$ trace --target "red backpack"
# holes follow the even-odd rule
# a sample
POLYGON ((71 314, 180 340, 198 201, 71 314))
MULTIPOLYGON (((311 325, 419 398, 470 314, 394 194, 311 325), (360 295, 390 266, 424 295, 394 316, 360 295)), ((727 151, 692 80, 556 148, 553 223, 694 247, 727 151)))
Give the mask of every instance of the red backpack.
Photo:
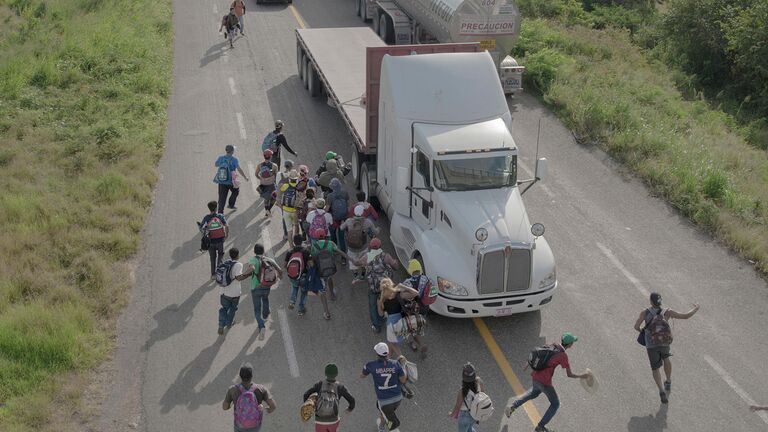
POLYGON ((286 272, 289 278, 293 280, 297 280, 301 277, 304 272, 305 264, 304 255, 301 250, 297 250, 290 255, 286 268, 286 272))
POLYGON ((224 238, 226 234, 225 225, 222 219, 217 215, 212 216, 207 225, 208 235, 209 239, 217 239, 224 238))

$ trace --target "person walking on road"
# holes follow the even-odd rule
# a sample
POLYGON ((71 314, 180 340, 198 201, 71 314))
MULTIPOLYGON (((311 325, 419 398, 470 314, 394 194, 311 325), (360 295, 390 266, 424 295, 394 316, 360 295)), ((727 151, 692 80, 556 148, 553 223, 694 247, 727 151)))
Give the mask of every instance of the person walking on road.
POLYGON ((399 431, 400 421, 396 415, 396 411, 403 398, 401 387, 408 380, 403 365, 406 359, 400 355, 396 361, 389 358, 389 346, 381 341, 374 346, 374 350, 378 358, 365 364, 360 377, 365 379, 368 375, 372 376, 377 402, 377 407, 379 414, 377 420, 378 432, 399 431))
POLYGON ((220 27, 219 32, 223 29, 225 30, 224 34, 224 38, 229 40, 230 46, 233 49, 233 42, 236 35, 237 28, 241 26, 235 12, 235 8, 231 7, 228 14, 223 16, 220 27))
POLYGON ((228 410, 234 405, 234 432, 259 432, 263 424, 264 412, 271 413, 276 409, 276 404, 266 387, 252 382, 253 373, 253 369, 250 363, 246 363, 240 368, 239 375, 241 383, 230 386, 227 391, 222 406, 223 410, 228 410))
POLYGON ((265 336, 265 322, 268 318, 270 314, 269 294, 272 286, 276 284, 283 274, 282 270, 273 258, 265 256, 265 249, 263 245, 259 244, 255 244, 254 249, 255 256, 250 260, 248 269, 246 271, 245 276, 251 276, 251 293, 254 309, 254 313, 258 326, 257 334, 261 341, 265 336))
POLYGON ((326 169, 323 173, 319 175, 317 182, 325 196, 325 198, 329 198, 327 196, 332 190, 331 182, 335 179, 341 181, 343 181, 344 176, 342 170, 338 167, 336 159, 330 159, 325 162, 326 169))
POLYGON ((205 215, 199 224, 200 230, 204 237, 208 239, 208 250, 210 258, 210 268, 211 280, 215 280, 216 269, 222 261, 224 257, 224 242, 229 234, 229 229, 226 218, 223 213, 217 210, 217 201, 210 201, 207 205, 210 214, 205 215))
MULTIPOLYGON (((326 199, 328 210, 332 214, 333 222, 330 227, 331 240, 338 245, 341 251, 347 252, 345 233, 340 228, 341 224, 346 220, 349 209, 349 195, 344 189, 339 179, 334 178, 330 182, 331 193, 327 195, 326 199)), ((348 264, 343 258, 342 265, 348 264)))
POLYGON ((288 146, 287 140, 283 132, 284 126, 284 122, 280 120, 275 120, 275 129, 267 134, 262 143, 262 151, 271 150, 273 153, 273 162, 279 166, 281 159, 281 148, 285 148, 289 153, 298 158, 298 154, 288 146))
MULTIPOLYGON (((430 305, 434 300, 437 295, 436 289, 433 288, 434 284, 427 276, 423 274, 423 270, 420 262, 416 259, 410 259, 407 270, 410 277, 402 282, 403 285, 412 288, 418 292, 418 297, 419 313, 425 321, 430 309, 430 305)), ((420 351, 422 359, 426 358, 427 347, 423 339, 423 335, 418 334, 414 334, 411 343, 411 347, 413 351, 420 351)))
POLYGON ((283 170, 278 172, 276 176, 276 184, 277 198, 276 203, 281 209, 281 214, 283 217, 282 223, 283 233, 284 234, 283 239, 286 240, 288 239, 288 232, 285 220, 285 212, 282 208, 282 186, 288 183, 289 179, 289 173, 293 170, 294 164, 293 160, 288 159, 283 162, 283 170))
POLYGON ((671 327, 669 323, 669 319, 690 319, 699 309, 699 304, 694 304, 692 309, 686 313, 680 313, 668 308, 664 309, 662 305, 662 298, 660 294, 655 292, 650 295, 651 307, 646 309, 641 312, 634 326, 635 330, 639 332, 638 342, 646 347, 653 378, 657 386, 662 404, 668 403, 668 397, 671 390, 671 377, 672 369, 670 347, 672 340, 671 327), (660 369, 663 365, 666 380, 662 383, 660 369))
POLYGON ((378 221, 379 217, 378 213, 371 204, 366 201, 366 194, 362 191, 356 192, 356 197, 357 201, 352 207, 349 211, 348 217, 354 217, 354 209, 358 206, 363 206, 363 217, 370 220, 374 222, 378 221))
MULTIPOLYGON (((334 282, 332 278, 337 271, 335 260, 335 256, 339 255, 348 260, 349 258, 346 253, 340 250, 336 244, 330 240, 326 239, 325 234, 322 230, 315 234, 317 240, 312 243, 310 252, 315 266, 323 282, 324 288, 327 288, 331 300, 335 301, 337 297, 335 290, 334 282)), ((330 320, 330 314, 325 318, 330 320)))
POLYGON ((282 221, 284 233, 284 240, 288 239, 289 235, 292 237, 300 232, 297 218, 297 214, 299 203, 299 197, 298 184, 299 176, 297 170, 291 170, 287 177, 287 181, 280 185, 278 191, 279 203, 282 214, 282 221))
POLYGON ((395 286, 391 279, 385 278, 380 282, 381 294, 377 304, 378 312, 381 317, 386 313, 387 333, 387 341, 392 352, 397 356, 401 356, 401 349, 404 339, 403 323, 399 322, 403 319, 403 309, 402 304, 406 301, 414 299, 418 294, 414 289, 401 285, 395 286))
POLYGON ((258 189, 260 196, 264 202, 265 216, 268 220, 271 216, 271 210, 275 203, 276 197, 276 177, 279 170, 279 166, 272 161, 273 153, 270 149, 263 152, 264 161, 260 163, 255 174, 260 182, 258 189))
POLYGON ((218 212, 222 214, 229 193, 228 208, 236 211, 236 201, 239 194, 239 187, 234 186, 239 180, 235 178, 238 172, 246 181, 250 181, 247 176, 240 166, 239 161, 234 155, 235 146, 228 144, 225 148, 225 155, 219 156, 215 162, 215 166, 217 170, 213 181, 218 184, 218 212))
POLYGON ((246 10, 246 6, 243 0, 234 0, 229 7, 234 10, 235 14, 239 21, 240 32, 244 37, 244 17, 246 10))
POLYGON ((242 293, 242 283, 248 276, 244 275, 244 267, 242 263, 238 261, 239 257, 239 249, 235 248, 230 248, 229 253, 231 263, 229 268, 228 285, 222 287, 220 295, 220 306, 218 320, 218 334, 223 336, 225 328, 230 330, 234 322, 234 318, 238 308, 240 297, 242 293))
POLYGON ((288 308, 290 310, 294 309, 298 298, 298 315, 301 316, 306 313, 305 304, 308 292, 307 289, 309 265, 311 259, 309 249, 303 245, 303 240, 301 235, 294 235, 293 240, 293 247, 286 253, 284 261, 285 263, 285 271, 291 283, 292 288, 288 308))
POLYGON ((379 312, 378 305, 378 301, 381 294, 381 282, 385 279, 391 279, 393 274, 393 270, 399 266, 398 261, 393 257, 381 249, 381 241, 377 238, 373 238, 370 242, 370 249, 364 257, 365 278, 368 285, 368 306, 371 323, 371 327, 374 333, 380 333, 384 318, 379 312))
POLYGON ((303 396, 303 401, 306 402, 311 396, 315 396, 315 432, 337 432, 340 423, 339 408, 340 398, 344 398, 347 402, 348 406, 346 410, 346 414, 351 414, 355 407, 355 400, 344 385, 337 381, 338 371, 337 365, 333 363, 329 363, 325 367, 324 371, 325 375, 325 379, 318 382, 308 389, 303 396))
POLYGON ((369 250, 369 239, 374 237, 378 233, 378 229, 372 221, 364 217, 364 207, 358 204, 353 211, 354 216, 345 220, 340 224, 339 229, 342 233, 348 247, 347 254, 350 258, 349 263, 349 269, 353 271, 354 280, 364 280, 364 267, 356 264, 360 261, 366 261, 365 258, 369 250))
POLYGON ((475 426, 476 420, 471 416, 470 411, 475 395, 481 392, 485 392, 484 384, 481 378, 477 376, 475 367, 471 363, 467 363, 463 366, 462 373, 462 385, 457 395, 456 401, 452 410, 449 414, 450 417, 458 420, 458 432, 476 432, 475 426))
POLYGON ((330 235, 330 228, 333 223, 333 218, 331 214, 325 210, 326 202, 324 199, 320 198, 315 200, 315 208, 309 211, 305 220, 308 225, 308 232, 307 233, 312 244, 320 239, 320 234, 322 234, 324 239, 330 235))
POLYGON ((515 399, 506 409, 505 413, 508 418, 514 411, 525 403, 536 398, 543 392, 551 404, 536 427, 534 432, 547 432, 551 431, 546 426, 554 416, 560 406, 560 401, 552 382, 553 375, 557 366, 564 368, 569 378, 588 378, 590 373, 574 374, 571 370, 569 359, 566 350, 572 347, 579 338, 567 332, 562 335, 560 344, 552 344, 537 348, 534 352, 541 356, 542 366, 539 370, 535 369, 531 372, 533 386, 524 394, 515 399))

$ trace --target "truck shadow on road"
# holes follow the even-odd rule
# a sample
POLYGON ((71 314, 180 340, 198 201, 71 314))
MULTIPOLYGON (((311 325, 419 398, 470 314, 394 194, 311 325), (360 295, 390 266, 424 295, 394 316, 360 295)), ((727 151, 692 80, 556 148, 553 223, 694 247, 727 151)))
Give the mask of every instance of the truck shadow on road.
POLYGON ((641 417, 631 417, 627 426, 627 430, 630 432, 657 432, 667 429, 667 420, 668 404, 661 404, 658 411, 655 416, 651 414, 641 417))
POLYGON ((172 304, 157 312, 153 317, 157 325, 151 332, 147 341, 142 348, 142 351, 149 351, 154 344, 158 342, 166 339, 182 331, 191 320, 193 315, 193 309, 206 293, 210 292, 214 287, 214 281, 207 281, 199 287, 181 304, 172 304))

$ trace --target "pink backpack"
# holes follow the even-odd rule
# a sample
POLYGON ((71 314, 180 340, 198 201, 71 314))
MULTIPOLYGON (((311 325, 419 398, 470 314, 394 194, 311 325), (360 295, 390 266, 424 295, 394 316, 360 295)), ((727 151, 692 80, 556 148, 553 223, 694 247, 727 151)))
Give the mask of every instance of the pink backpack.
POLYGON ((319 237, 319 232, 323 232, 328 234, 328 228, 327 221, 325 218, 325 211, 316 210, 309 227, 309 233, 311 238, 316 239, 319 237))
POLYGON ((241 384, 236 385, 241 393, 235 404, 234 415, 234 420, 235 426, 241 429, 246 429, 257 428, 261 426, 263 417, 263 412, 256 394, 257 388, 253 383, 248 390, 241 384))

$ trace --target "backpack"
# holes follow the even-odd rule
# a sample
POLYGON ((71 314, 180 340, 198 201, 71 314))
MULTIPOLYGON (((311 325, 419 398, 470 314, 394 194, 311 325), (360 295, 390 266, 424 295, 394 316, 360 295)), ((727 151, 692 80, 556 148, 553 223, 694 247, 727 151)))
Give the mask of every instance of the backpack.
POLYGON ((337 269, 334 257, 334 253, 328 248, 329 241, 325 239, 325 244, 319 250, 314 258, 314 260, 317 265, 320 277, 325 278, 332 276, 337 272, 337 269))
POLYGON ((277 150, 277 139, 278 135, 274 131, 270 131, 265 137, 262 144, 261 150, 263 152, 269 149, 274 152, 278 151, 277 150))
POLYGON ((468 406, 466 403, 466 397, 464 402, 467 407, 472 418, 478 423, 489 420, 492 416, 494 411, 493 403, 490 397, 485 392, 479 392, 474 394, 471 402, 468 406))
POLYGON ((273 177, 273 171, 272 162, 268 162, 266 161, 259 165, 258 176, 261 179, 268 179, 272 177, 273 177))
POLYGON ((376 293, 380 292, 380 283, 383 278, 391 278, 393 272, 390 266, 385 262, 384 257, 385 254, 382 252, 374 258, 371 262, 366 265, 366 277, 369 285, 369 289, 373 292, 376 293))
POLYGON ((646 327, 649 337, 649 341, 652 346, 667 346, 671 344, 673 340, 671 328, 670 324, 664 316, 664 309, 658 313, 653 312, 650 308, 646 313, 646 327), (652 315, 650 322, 648 319, 648 315, 652 315))
POLYGON ((242 384, 236 385, 241 392, 235 404, 234 415, 234 420, 235 426, 241 429, 249 429, 261 427, 263 416, 263 412, 256 394, 257 388, 253 383, 249 389, 245 389, 242 384))
POLYGON ((413 288, 419 292, 419 301, 422 306, 428 306, 434 303, 438 296, 438 290, 436 286, 432 284, 428 277, 424 275, 420 275, 417 277, 412 277, 410 282, 413 288))
POLYGON ((528 357, 528 365, 535 371, 540 371, 546 369, 550 360, 553 356, 562 351, 554 345, 545 345, 536 348, 531 351, 528 357))
POLYGON ((297 188, 289 185, 282 193, 281 204, 283 207, 294 208, 296 207, 297 197, 297 188))
POLYGON ((333 199, 331 203, 331 213, 334 220, 339 221, 346 219, 348 212, 347 204, 347 200, 340 194, 335 194, 333 199))
POLYGON ((214 215, 209 219, 207 226, 208 235, 209 239, 219 239, 224 238, 226 234, 224 222, 222 220, 218 215, 214 215))
POLYGON ((263 256, 259 258, 260 265, 259 280, 260 284, 260 288, 268 288, 272 286, 276 283, 277 279, 277 272, 271 264, 270 264, 263 256))
POLYGON ((220 263, 216 268, 215 279, 218 284, 223 287, 229 286, 232 282, 231 272, 232 268, 235 263, 235 260, 227 260, 220 263))
POLYGON ((289 278, 293 280, 298 280, 303 275, 305 267, 304 256, 302 250, 297 250, 290 255, 286 268, 286 272, 289 278))
POLYGON ((318 230, 327 233, 328 230, 327 221, 325 218, 325 211, 318 210, 315 211, 315 215, 312 219, 309 229, 310 237, 317 238, 317 234, 318 230))
POLYGON ((361 249, 366 245, 367 236, 364 228, 365 224, 364 225, 365 220, 361 217, 355 217, 351 222, 351 226, 347 229, 346 240, 347 246, 354 249, 361 249))
POLYGON ((315 407, 315 415, 319 417, 336 417, 338 414, 339 403, 338 384, 334 382, 323 381, 321 387, 315 407))
POLYGON ((415 297, 409 300, 406 300, 399 296, 400 304, 401 302, 402 313, 406 316, 417 315, 420 309, 419 304, 419 298, 415 297))

